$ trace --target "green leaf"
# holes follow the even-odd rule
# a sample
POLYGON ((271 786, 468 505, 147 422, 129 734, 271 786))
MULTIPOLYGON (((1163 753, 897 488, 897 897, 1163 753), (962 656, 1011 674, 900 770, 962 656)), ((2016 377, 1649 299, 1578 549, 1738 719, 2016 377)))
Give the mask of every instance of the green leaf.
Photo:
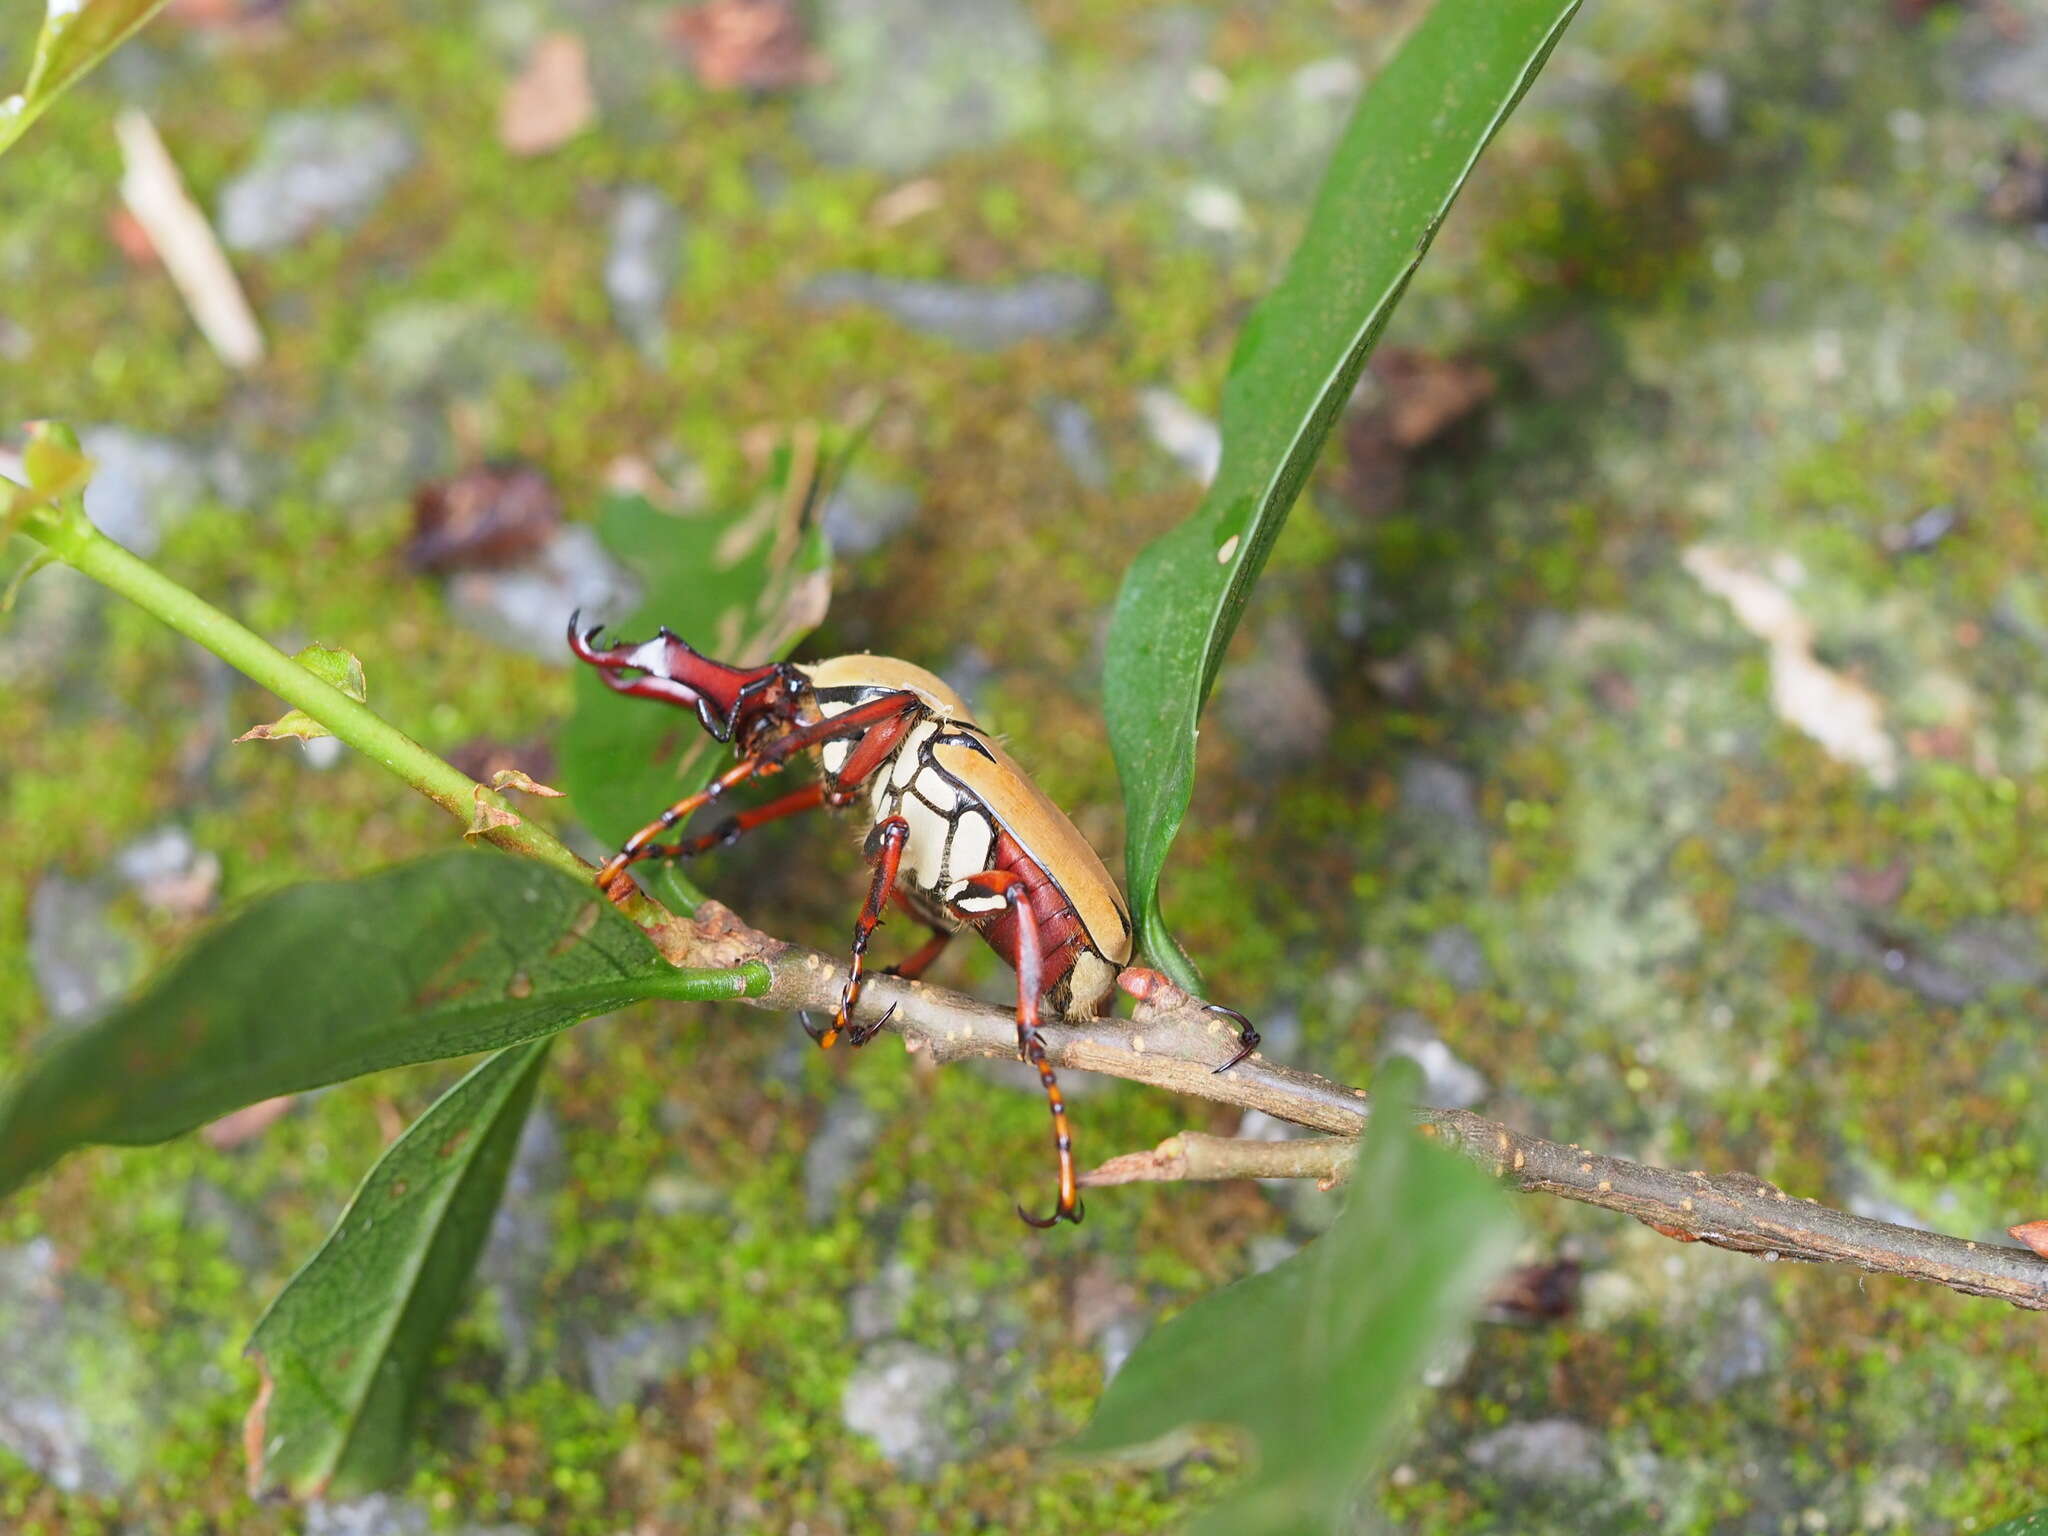
POLYGON ((1482 150, 1521 98, 1578 6, 1576 0, 1441 0, 1370 85, 1325 174, 1306 232, 1279 286, 1256 308, 1239 340, 1222 393, 1220 471, 1194 515, 1139 554, 1123 582, 1107 640, 1105 712, 1126 798, 1128 891, 1145 953, 1187 985, 1196 979, 1165 928, 1157 888, 1164 861, 1191 799, 1198 717, 1254 582, 1367 356, 1482 150))
POLYGON ((289 1283, 257 1326, 249 1347, 263 1373, 263 1385, 244 1425, 252 1497, 278 1489, 298 1498, 369 1490, 392 1482, 402 1466, 417 1396, 435 1348, 461 1301, 499 1200, 551 1041, 542 1039, 497 1052, 456 1083, 382 1155, 323 1246, 289 1283))
POLYGON ((166 0, 48 0, 45 20, 35 46, 27 81, 21 93, 0 99, 0 153, 5 151, 54 99, 148 21, 162 7, 166 0))
POLYGON ((1151 1332, 1114 1377, 1073 1450, 1099 1453, 1147 1444, 1185 1425, 1218 1424, 1240 1427, 1256 1444, 1257 1470, 1197 1529, 1215 1532, 1328 1532, 1391 1452, 1420 1388, 1422 1370, 1468 1318, 1511 1251, 1514 1225, 1507 1194, 1469 1163, 1420 1136, 1411 1123, 1415 1073, 1390 1069, 1382 1078, 1344 1209, 1328 1234, 1276 1268, 1212 1293, 1151 1332))
MULTIPOLYGON (((850 449, 825 460, 814 444, 809 452, 779 451, 764 489, 747 508, 682 516, 661 511, 639 496, 611 498, 602 511, 598 532, 605 546, 634 569, 644 583, 646 599, 630 620, 608 626, 620 636, 642 639, 664 624, 708 656, 740 665, 781 658, 823 618, 830 598, 830 553, 814 515, 830 475, 850 449)), ((573 715, 558 743, 561 778, 579 817, 603 842, 615 846, 670 804, 701 787, 730 748, 713 740, 689 711, 619 696, 605 687, 595 670, 579 667, 573 715)), ((656 896, 687 912, 702 896, 668 864, 642 876, 656 896)))
POLYGON ((243 1105, 395 1066, 476 1053, 547 1036, 579 1020, 650 997, 715 998, 758 994, 768 983, 764 966, 712 971, 675 969, 587 883, 543 865, 485 851, 452 851, 358 880, 302 885, 262 899, 210 930, 140 995, 102 1019, 44 1040, 0 1104, 0 1196, 68 1151, 87 1144, 140 1145, 169 1139, 243 1105))
POLYGON ((1979 1536, 2048 1536, 2048 1510, 2042 1510, 2015 1519, 1981 1532, 1979 1536))
MULTIPOLYGON (((296 663, 358 703, 366 702, 367 692, 366 677, 361 661, 351 651, 314 644, 303 649, 293 658, 296 663)), ((293 708, 274 722, 257 725, 233 740, 237 743, 254 740, 300 739, 311 740, 332 735, 328 728, 301 709, 293 708)))
POLYGON ((27 436, 19 458, 26 485, 0 476, 0 543, 31 514, 82 493, 90 479, 94 465, 82 451, 75 433, 66 425, 48 421, 29 422, 27 436))

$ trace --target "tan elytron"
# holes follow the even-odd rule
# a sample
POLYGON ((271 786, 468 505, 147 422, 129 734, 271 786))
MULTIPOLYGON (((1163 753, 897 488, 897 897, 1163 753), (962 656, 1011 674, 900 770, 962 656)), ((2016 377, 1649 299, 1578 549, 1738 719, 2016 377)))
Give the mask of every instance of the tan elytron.
MULTIPOLYGON (((909 824, 898 879, 921 916, 938 927, 955 928, 984 911, 993 917, 1001 902, 962 890, 965 877, 1008 865, 1000 856, 1004 832, 1056 889, 1059 900, 1041 897, 1033 903, 1042 926, 1056 929, 1064 916, 1079 930, 1080 944, 1061 932, 1047 933, 1047 1003, 1058 1014, 1094 1014, 1107 1001, 1117 974, 1131 956, 1132 927, 1121 892, 1091 845, 996 740, 972 720, 964 700, 941 680, 922 668, 889 657, 843 656, 798 669, 809 679, 819 717, 829 719, 892 692, 914 693, 924 709, 867 783, 874 824, 899 815, 909 824)), ((855 740, 826 742, 819 754, 828 773, 837 774, 855 750, 855 740)), ((1014 966, 1006 933, 983 931, 1014 966)))

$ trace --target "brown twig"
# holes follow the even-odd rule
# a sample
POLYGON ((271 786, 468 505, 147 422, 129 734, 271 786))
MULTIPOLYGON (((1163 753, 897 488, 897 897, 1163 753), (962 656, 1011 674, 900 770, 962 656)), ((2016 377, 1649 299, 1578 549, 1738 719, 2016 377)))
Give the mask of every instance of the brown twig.
MULTIPOLYGON (((1621 1212, 1678 1241, 1696 1241, 1766 1259, 1840 1263, 2048 1311, 2048 1260, 2022 1248, 1958 1238, 1858 1217, 1787 1193, 1753 1174, 1670 1170, 1613 1158, 1535 1137, 1465 1111, 1428 1110, 1417 1115, 1423 1129, 1522 1191, 1547 1194, 1621 1212)), ((1349 1139, 1359 1135, 1370 1108, 1366 1091, 1275 1063, 1256 1053, 1224 1074, 1213 1071, 1235 1052, 1236 1028, 1175 986, 1154 982, 1129 1019, 1105 1018, 1044 1027, 1047 1056, 1056 1068, 1101 1073, 1269 1115, 1329 1135, 1296 1143, 1262 1143, 1184 1133, 1154 1151, 1114 1159, 1087 1182, 1285 1176, 1340 1177, 1349 1139)), ((707 902, 687 925, 665 933, 663 948, 679 964, 728 965, 754 959, 769 965, 774 982, 752 1005, 782 1011, 831 1008, 838 1000, 844 973, 838 962, 749 929, 717 902, 707 902)), ((912 1052, 927 1052, 935 1061, 1015 1057, 1016 1035, 1013 1013, 930 985, 875 975, 863 993, 861 1014, 876 1018, 894 1005, 890 1026, 912 1052)))

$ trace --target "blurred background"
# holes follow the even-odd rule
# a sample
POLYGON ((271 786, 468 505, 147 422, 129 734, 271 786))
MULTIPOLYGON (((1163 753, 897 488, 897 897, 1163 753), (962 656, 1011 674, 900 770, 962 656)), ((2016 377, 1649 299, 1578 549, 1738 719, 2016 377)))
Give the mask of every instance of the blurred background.
MULTIPOLYGON (((2043 1209, 2048 713, 2048 4, 1639 3, 1589 5, 1474 179, 1393 325, 1275 557, 1211 707, 1194 810, 1166 878, 1166 905, 1219 996, 1257 1017, 1272 1055, 1356 1080, 1393 1051, 1423 1062, 1431 1098, 1604 1150, 1681 1167, 1740 1167, 1853 1210, 1984 1238, 2043 1209)), ((1421 7, 1409 0, 1215 4, 1101 0, 180 0, 0 163, 0 423, 53 415, 85 428, 97 521, 290 650, 317 639, 363 658, 373 706, 474 773, 516 763, 544 781, 569 694, 566 611, 631 607, 633 551, 605 549, 588 525, 607 483, 681 510, 742 504, 773 431, 879 404, 876 432, 824 515, 839 561, 833 611, 806 654, 877 648, 941 670, 1117 865, 1119 794, 1097 709, 1105 616, 1131 555, 1191 508, 1214 458, 1216 396, 1238 325, 1279 271, 1355 93, 1421 7), (120 107, 146 111, 240 276, 267 351, 235 369, 202 338, 121 193, 120 107)), ((683 1006, 588 1022, 561 1039, 469 1308, 435 1378, 411 1484, 368 1500, 259 1510, 241 1492, 246 1333, 384 1145, 453 1073, 429 1068, 350 1085, 156 1149, 74 1157, 0 1212, 0 1528, 25 1532, 1149 1531, 1172 1528, 1234 1465, 1219 1443, 1112 1470, 1049 1455, 1158 1314, 1295 1250, 1334 1214, 1312 1187, 1139 1188, 1099 1194, 1083 1228, 1040 1238, 1010 1212, 1043 1184, 1043 1104, 1027 1077, 810 1048, 792 1019, 683 1006)), ((1964 1531, 2048 1501, 2048 1385, 2037 1318, 1919 1286, 1682 1248, 1612 1215, 1529 1199, 1525 1251, 1381 1492, 1389 1523, 1410 1531, 1964 1531)), ((52 570, 0 625, 0 1058, 106 1005, 225 904, 446 845, 440 814, 332 744, 226 745, 275 703, 140 614, 52 570)), ((698 874, 760 927, 836 950, 862 890, 853 837, 821 824, 768 830, 698 874)), ((1078 1077, 1070 1087, 1084 1162, 1235 1117, 1078 1077)), ((16 3, 0 31, 0 79, 21 76, 40 7, 16 3)), ((1000 995, 995 962, 960 945, 940 977, 1000 995)))

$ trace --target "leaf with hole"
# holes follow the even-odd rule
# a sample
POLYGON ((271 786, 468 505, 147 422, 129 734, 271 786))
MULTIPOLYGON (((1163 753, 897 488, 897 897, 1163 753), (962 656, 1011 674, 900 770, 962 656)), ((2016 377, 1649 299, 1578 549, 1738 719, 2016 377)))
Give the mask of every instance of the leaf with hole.
POLYGON ((1340 1528, 1346 1508, 1393 1450, 1427 1366, 1465 1324, 1512 1251, 1514 1223, 1507 1194, 1463 1159, 1425 1139, 1412 1124, 1416 1073, 1401 1066, 1383 1073, 1342 1213, 1324 1236, 1284 1263, 1206 1296, 1148 1334, 1110 1383, 1073 1451, 1102 1453, 1144 1446, 1188 1425, 1236 1426, 1254 1442, 1256 1470, 1196 1527, 1207 1533, 1325 1532, 1340 1528))
POLYGON ((452 851, 353 881, 300 885, 266 897, 213 927, 137 996, 94 1023, 45 1038, 0 1100, 0 1196, 67 1152, 89 1144, 139 1145, 166 1140, 250 1103, 401 1065, 464 1056, 547 1036, 582 1019, 652 997, 703 999, 752 995, 768 984, 764 966, 705 971, 674 968, 587 883, 543 865, 487 851, 452 851))
POLYGON ((259 1324, 249 1346, 262 1372, 262 1384, 244 1425, 250 1492, 255 1498, 277 1489, 300 1498, 373 1489, 392 1482, 402 1466, 417 1398, 435 1348, 462 1299, 496 1210, 551 1040, 543 1038, 497 1052, 460 1080, 383 1153, 322 1248, 287 1285, 259 1324))
POLYGON ((1115 606, 1105 659, 1105 711, 1126 799, 1128 891, 1145 954, 1187 986, 1198 980, 1165 927, 1157 889, 1166 856, 1190 803, 1199 716, 1252 587, 1373 345, 1481 153, 1527 89, 1577 8, 1577 0, 1440 0, 1367 89, 1325 173, 1306 231, 1281 281, 1245 323, 1224 384, 1221 417, 1222 459, 1215 480, 1191 518, 1142 551, 1127 574, 1115 606))

